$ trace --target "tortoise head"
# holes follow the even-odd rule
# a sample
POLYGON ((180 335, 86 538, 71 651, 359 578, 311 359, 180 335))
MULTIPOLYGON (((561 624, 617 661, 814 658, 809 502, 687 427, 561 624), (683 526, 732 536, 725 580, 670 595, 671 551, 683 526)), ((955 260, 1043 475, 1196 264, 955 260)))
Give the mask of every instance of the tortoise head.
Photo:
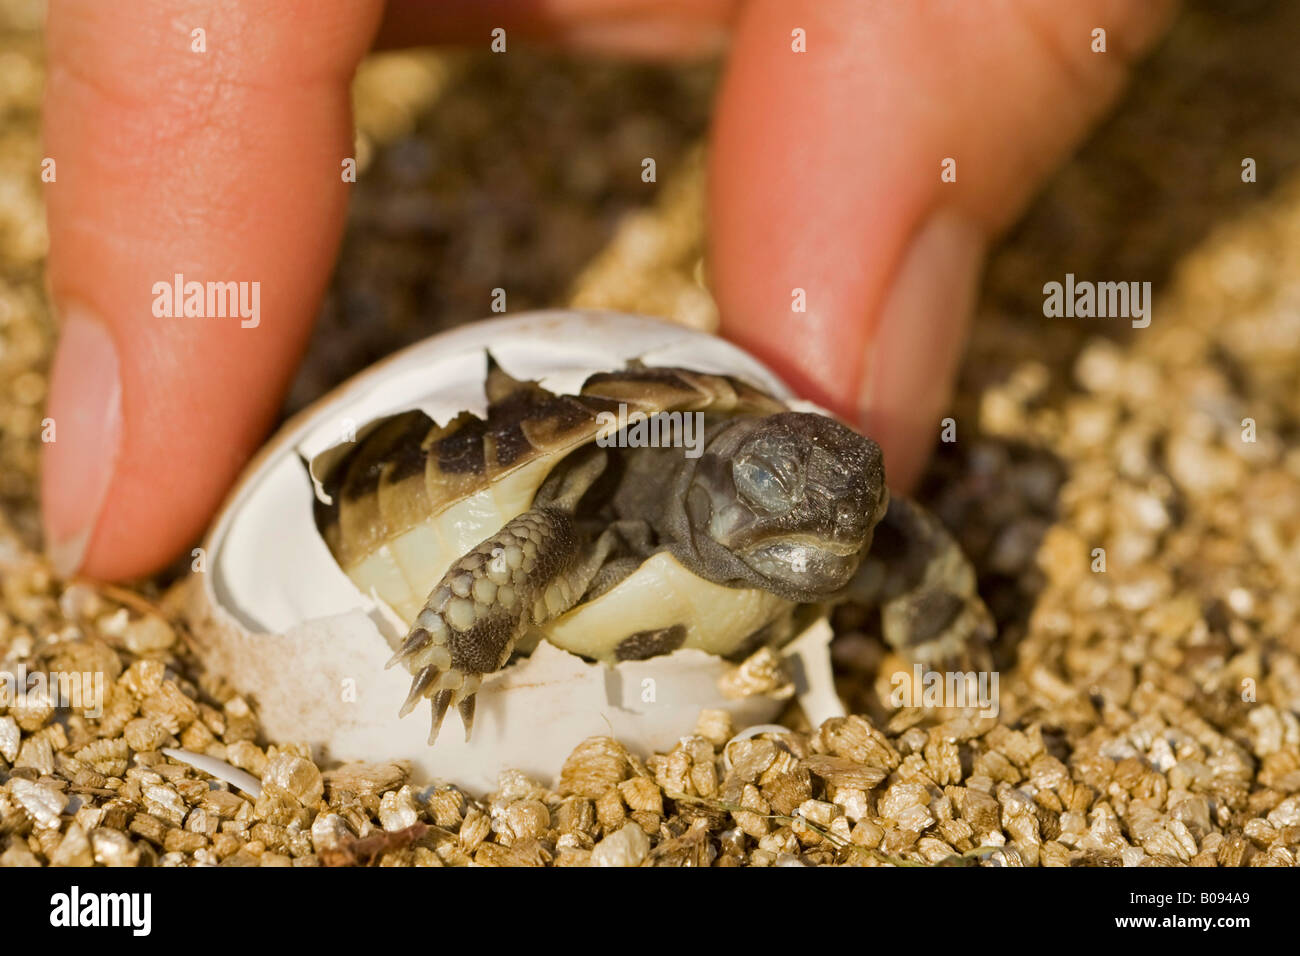
POLYGON ((707 536, 745 565, 755 580, 774 592, 798 600, 815 600, 842 588, 856 572, 888 503, 881 453, 876 443, 827 416, 784 411, 775 415, 734 418, 713 434, 693 476, 687 499, 687 515, 693 534, 707 536))

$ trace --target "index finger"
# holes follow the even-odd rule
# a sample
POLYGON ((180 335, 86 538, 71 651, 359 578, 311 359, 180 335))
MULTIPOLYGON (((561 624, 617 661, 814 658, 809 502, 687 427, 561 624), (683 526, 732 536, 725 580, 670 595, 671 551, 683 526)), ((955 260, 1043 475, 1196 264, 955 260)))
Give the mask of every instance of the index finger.
POLYGON ((340 165, 351 153, 350 80, 379 23, 378 0, 301 0, 271 4, 153 0, 125 4, 64 0, 51 5, 47 22, 48 74, 45 113, 47 155, 56 162, 56 180, 48 186, 49 282, 61 325, 48 414, 55 421, 55 441, 45 448, 41 501, 50 551, 59 569, 106 577, 134 576, 154 570, 196 537, 275 414, 319 304, 341 232, 348 195, 340 165), (237 289, 248 315, 228 315, 234 299, 209 316, 206 297, 187 310, 189 282, 237 289))

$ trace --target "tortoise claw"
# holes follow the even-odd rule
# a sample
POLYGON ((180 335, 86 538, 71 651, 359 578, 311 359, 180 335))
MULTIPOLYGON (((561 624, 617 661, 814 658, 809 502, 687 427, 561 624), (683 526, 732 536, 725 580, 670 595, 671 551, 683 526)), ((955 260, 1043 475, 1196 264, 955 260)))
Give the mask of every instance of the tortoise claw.
POLYGON ((436 693, 433 698, 432 717, 432 725, 428 740, 430 746, 434 745, 438 736, 442 723, 451 704, 455 691, 444 689, 436 693))
POLYGON ((465 730, 465 740, 468 742, 470 738, 474 720, 476 701, 476 693, 470 693, 459 703, 458 708, 465 730))
POLYGON ((414 678, 408 695, 399 712, 399 718, 407 716, 414 708, 419 701, 425 697, 428 690, 442 673, 439 669, 431 665, 423 668, 414 678))
POLYGON ((612 546, 603 534, 592 557, 581 556, 581 537, 574 529, 572 516, 549 506, 524 512, 464 556, 447 571, 411 624, 411 629, 389 664, 400 663, 415 677, 401 712, 404 716, 424 697, 433 700, 432 745, 451 704, 458 705, 469 736, 474 714, 473 697, 483 678, 504 667, 524 630, 569 608, 612 546), (581 559, 581 575, 570 566, 581 559), (549 550, 545 562, 538 556, 549 550))
POLYGON ((385 665, 385 669, 389 669, 395 665, 411 659, 432 642, 432 634, 423 628, 417 627, 411 631, 402 644, 385 665))
POLYGON ((474 718, 476 694, 481 685, 482 675, 466 675, 454 668, 445 672, 431 665, 425 667, 416 676, 398 717, 406 717, 422 699, 430 699, 432 703, 432 726, 429 738, 430 746, 435 742, 447 712, 453 704, 457 705, 466 730, 466 740, 469 740, 474 718))

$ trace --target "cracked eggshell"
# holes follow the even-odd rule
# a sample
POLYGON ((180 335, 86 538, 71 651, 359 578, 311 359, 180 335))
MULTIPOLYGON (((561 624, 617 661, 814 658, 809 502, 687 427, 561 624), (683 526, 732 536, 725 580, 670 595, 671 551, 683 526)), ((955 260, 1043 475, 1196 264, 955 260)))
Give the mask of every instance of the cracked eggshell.
MULTIPOLYGON (((790 390, 755 359, 721 339, 651 319, 608 312, 553 310, 472 323, 423 341, 364 371, 290 420, 250 464, 219 514, 205 544, 206 569, 191 582, 190 617, 205 664, 253 700, 264 730, 273 739, 309 742, 323 760, 406 760, 418 780, 442 779, 483 791, 495 788, 500 771, 515 768, 544 781, 555 777, 572 748, 589 735, 612 735, 640 754, 669 749, 693 728, 701 708, 726 709, 739 728, 773 719, 783 703, 763 696, 730 701, 720 693, 717 680, 733 666, 703 651, 684 649, 662 657, 613 665, 589 662, 547 643, 484 682, 479 694, 473 741, 466 743, 453 715, 434 748, 427 745, 427 720, 418 712, 400 720, 396 714, 411 679, 402 668, 384 669, 405 628, 386 605, 359 591, 334 561, 313 521, 314 484, 306 465, 384 416, 418 407, 440 423, 465 410, 484 413, 485 348, 519 378, 538 379, 553 391, 576 391, 589 374, 622 366, 630 359, 738 375, 789 401, 790 390)), ((787 647, 801 704, 813 722, 844 713, 832 685, 828 649, 831 631, 823 619, 787 647)), ((792 399, 792 407, 822 411, 792 399)))

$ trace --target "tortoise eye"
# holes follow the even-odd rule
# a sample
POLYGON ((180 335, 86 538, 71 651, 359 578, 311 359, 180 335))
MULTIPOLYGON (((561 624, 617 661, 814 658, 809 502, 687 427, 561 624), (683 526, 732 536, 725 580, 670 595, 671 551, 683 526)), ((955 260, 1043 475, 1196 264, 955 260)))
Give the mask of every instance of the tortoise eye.
POLYGON ((746 456, 736 460, 733 466, 733 476, 738 491, 745 500, 761 509, 770 513, 788 512, 792 506, 792 490, 789 471, 775 463, 757 456, 746 456))

